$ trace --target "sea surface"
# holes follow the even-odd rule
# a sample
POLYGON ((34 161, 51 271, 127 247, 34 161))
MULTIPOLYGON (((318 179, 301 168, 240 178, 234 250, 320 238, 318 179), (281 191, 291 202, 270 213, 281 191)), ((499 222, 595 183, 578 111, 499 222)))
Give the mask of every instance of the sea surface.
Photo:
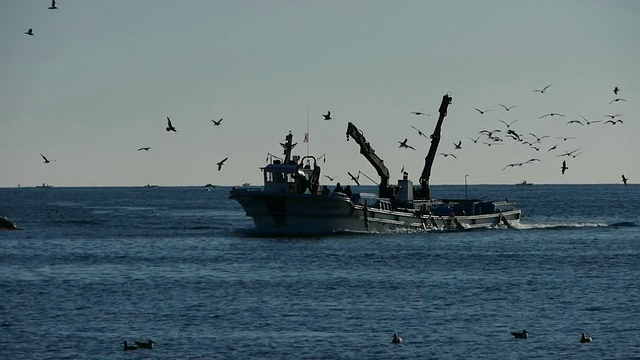
MULTIPOLYGON (((640 185, 535 185, 529 186, 501 185, 469 185, 468 197, 515 201, 525 214, 518 229, 368 233, 296 238, 254 236, 251 231, 253 224, 238 204, 228 198, 230 187, 217 187, 211 192, 199 187, 115 188, 0 188, 0 214, 12 219, 23 231, 0 231, 0 359, 514 359, 640 359, 640 185), (122 341, 154 339, 155 349, 123 352, 122 341), (514 339, 509 332, 526 329, 531 336, 525 340, 514 339), (578 343, 582 332, 593 337, 593 343, 578 343), (404 339, 401 345, 390 344, 394 332, 404 339)), ((432 186, 435 197, 465 197, 464 186, 432 186)), ((374 187, 361 187, 360 191, 375 192, 374 187)))

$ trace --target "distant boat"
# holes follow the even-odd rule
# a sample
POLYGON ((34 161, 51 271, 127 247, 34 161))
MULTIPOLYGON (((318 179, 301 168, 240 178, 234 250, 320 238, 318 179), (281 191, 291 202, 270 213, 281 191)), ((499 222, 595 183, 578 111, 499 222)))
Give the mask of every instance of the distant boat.
POLYGON ((243 187, 247 187, 251 185, 250 183, 246 182, 242 184, 243 187))
POLYGON ((524 180, 521 182, 516 184, 516 185, 521 186, 526 186, 533 185, 533 183, 530 183, 525 180, 524 180))
POLYGON ((154 184, 152 184, 154 185, 150 184, 148 184, 143 187, 150 188, 154 188, 159 186, 154 184))
POLYGON ((50 188, 53 186, 45 183, 42 183, 42 185, 37 185, 36 188, 50 188))

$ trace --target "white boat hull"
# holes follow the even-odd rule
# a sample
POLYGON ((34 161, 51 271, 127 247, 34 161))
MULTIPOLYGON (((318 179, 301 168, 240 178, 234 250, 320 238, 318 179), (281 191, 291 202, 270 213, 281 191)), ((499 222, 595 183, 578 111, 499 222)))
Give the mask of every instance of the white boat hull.
POLYGON ((437 230, 483 228, 501 225, 511 226, 519 222, 521 214, 520 209, 490 214, 462 216, 448 216, 416 215, 412 212, 377 209, 353 203, 348 197, 340 195, 280 194, 264 193, 258 190, 236 189, 231 193, 231 198, 237 200, 243 207, 247 215, 253 219, 256 232, 262 234, 325 234, 341 232, 384 232, 398 230, 437 230))

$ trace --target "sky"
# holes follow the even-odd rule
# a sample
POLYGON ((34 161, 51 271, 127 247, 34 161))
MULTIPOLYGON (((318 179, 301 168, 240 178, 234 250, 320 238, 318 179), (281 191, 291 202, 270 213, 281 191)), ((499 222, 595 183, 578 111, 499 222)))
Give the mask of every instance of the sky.
POLYGON ((640 183, 640 145, 636 139, 640 132, 640 2, 631 0, 450 1, 308 0, 169 1, 165 0, 57 1, 58 10, 49 10, 48 0, 0 1, 0 187, 33 186, 43 183, 59 186, 166 186, 262 184, 261 170, 269 153, 281 156, 284 137, 292 130, 297 154, 323 156, 322 173, 348 185, 348 171, 377 178, 375 170, 360 153, 357 144, 345 136, 348 121, 355 123, 388 167, 394 184, 403 166, 417 184, 430 143, 411 126, 431 135, 442 96, 450 91, 452 97, 438 152, 457 156, 436 156, 430 184, 512 184, 524 180, 538 184, 620 183, 622 173, 633 183, 640 183), (497 130, 502 142, 489 140, 480 130, 497 130), (506 136, 506 123, 524 140, 520 143, 506 136), (530 133, 546 137, 533 147, 524 142, 536 141, 530 133), (169 116, 178 132, 164 131, 169 116), (608 115, 619 115, 617 124, 605 124, 608 115), (403 139, 417 150, 398 148, 403 139), (566 123, 584 118, 593 124, 566 123), (219 172, 215 163, 229 157, 219 172), (568 163, 565 175, 560 170, 563 159, 568 163), (539 158, 522 166, 505 166, 539 158), (331 111, 332 120, 322 120, 325 112, 331 111), (431 116, 415 116, 412 111, 426 112, 431 116), (565 115, 539 118, 551 112, 565 115), (40 154, 54 161, 45 164, 40 154), (544 93, 533 91, 551 85, 544 93), (224 119, 219 127, 210 121, 224 119), (507 111, 499 105, 517 106, 507 111), (302 143, 308 130, 310 142, 302 143), (462 140, 461 150, 452 145, 462 140), (32 27, 34 36, 24 34, 32 27))

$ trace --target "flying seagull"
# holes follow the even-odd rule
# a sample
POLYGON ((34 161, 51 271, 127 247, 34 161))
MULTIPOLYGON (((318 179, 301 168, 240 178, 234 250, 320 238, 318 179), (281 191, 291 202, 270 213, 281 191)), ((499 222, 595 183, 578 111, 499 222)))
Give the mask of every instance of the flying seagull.
POLYGON ((591 125, 589 124, 601 122, 601 120, 592 121, 588 121, 584 116, 580 115, 582 119, 586 122, 586 125, 591 125))
POLYGON ((219 162, 217 163, 218 169, 218 171, 220 171, 223 165, 228 158, 227 156, 226 158, 225 158, 219 162))
POLYGON ((220 126, 223 119, 224 118, 220 118, 218 121, 212 120, 211 120, 214 124, 216 126, 220 126))
POLYGON ((176 128, 173 126, 169 117, 167 117, 168 125, 166 128, 167 133, 168 132, 170 131, 177 132, 176 128))
POLYGON ((628 177, 627 179, 623 173, 622 175, 622 180, 625 186, 626 184, 627 186, 628 177))
POLYGON ((613 90, 614 93, 617 97, 617 95, 620 90, 621 89, 617 86, 615 86, 613 90))
POLYGON ((562 117, 566 116, 566 115, 558 113, 557 113, 553 112, 555 113, 550 113, 540 116, 539 119, 540 119, 550 116, 562 116, 562 117))
POLYGON ((584 125, 581 121, 577 120, 572 120, 566 123, 568 124, 564 125, 566 126, 570 124, 575 123, 582 125, 583 127, 584 125))
POLYGON ((427 135, 426 135, 420 130, 414 126, 412 125, 411 127, 417 131, 419 135, 424 137, 427 138, 428 138, 427 135))
POLYGON ((323 176, 329 179, 329 181, 335 181, 333 180, 337 177, 333 177, 326 175, 323 176))
POLYGON ((358 185, 360 185, 359 181, 359 177, 360 173, 359 172, 357 177, 352 174, 349 171, 348 174, 353 181, 358 185))
POLYGON ((35 35, 34 34, 32 28, 29 28, 27 32, 24 33, 31 36, 35 35))
POLYGON ((561 169, 562 171, 562 173, 563 175, 568 168, 566 164, 566 161, 563 161, 561 169))
POLYGON ((518 121, 519 120, 514 120, 508 123, 502 120, 499 120, 499 121, 504 123, 507 127, 508 129, 510 126, 510 125, 518 121))
POLYGON ((481 110, 477 108, 473 108, 481 114, 483 114, 489 111, 491 111, 494 109, 481 110))
POLYGON ((545 91, 552 85, 550 84, 544 87, 544 88, 540 90, 541 89, 536 89, 532 91, 536 92, 540 92, 541 94, 545 93, 545 91))
POLYGON ((614 125, 619 122, 620 123, 625 123, 621 120, 620 119, 616 120, 609 120, 605 121, 605 124, 609 124, 614 125))
POLYGON ((502 107, 507 111, 508 111, 513 108, 518 106, 519 105, 515 105, 508 107, 502 104, 497 104, 502 107))
POLYGON ((49 160, 42 154, 40 154, 43 159, 44 159, 44 163, 46 164, 52 162, 52 161, 56 161, 55 159, 53 160, 49 160))
POLYGON ((399 146, 399 148, 409 148, 415 151, 416 149, 413 147, 407 144, 407 138, 405 138, 404 141, 400 142, 397 143, 401 144, 399 146))
POLYGON ((56 7, 56 1, 54 0, 52 0, 51 6, 48 9, 54 10, 59 8, 56 7))
POLYGON ((475 138, 477 139, 470 138, 472 137, 468 137, 469 139, 473 141, 473 143, 477 143, 480 137, 475 138))
POLYGON ((417 112, 413 111, 415 112, 410 112, 415 115, 419 115, 430 116, 430 114, 422 112, 417 112))
POLYGON ((609 104, 613 104, 611 103, 621 101, 627 102, 627 100, 622 98, 616 98, 612 100, 612 102, 611 100, 609 104))
POLYGON ((327 114, 322 114, 324 118, 324 120, 329 120, 333 119, 331 117, 331 112, 329 111, 328 110, 327 114))
POLYGON ((147 151, 148 151, 152 148, 150 147, 142 147, 137 150, 138 151, 144 151, 142 150, 147 151))
POLYGON ((455 149, 462 149, 461 146, 462 142, 460 139, 458 143, 453 143, 455 149))
POLYGON ((445 157, 451 156, 452 157, 456 159, 458 158, 453 154, 449 153, 441 153, 439 154, 445 157))

